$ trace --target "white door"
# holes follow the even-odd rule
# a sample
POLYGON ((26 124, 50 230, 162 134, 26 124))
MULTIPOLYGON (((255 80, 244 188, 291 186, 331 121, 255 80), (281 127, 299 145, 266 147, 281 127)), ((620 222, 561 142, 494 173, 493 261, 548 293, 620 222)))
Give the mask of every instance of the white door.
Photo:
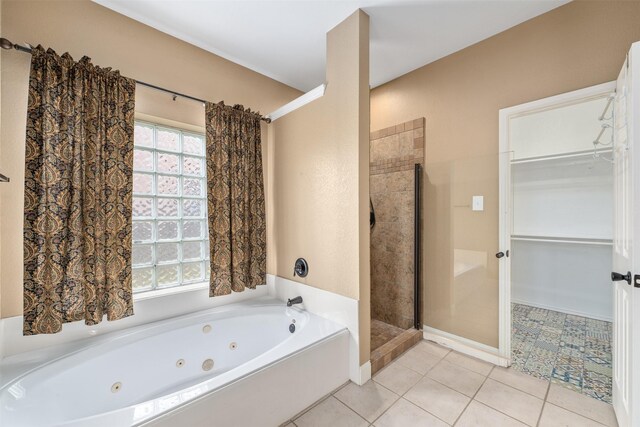
POLYGON ((640 426, 640 338, 640 289, 633 286, 639 281, 634 275, 640 272, 640 250, 634 251, 634 243, 640 241, 640 197, 636 197, 635 193, 640 192, 640 153, 635 153, 640 147, 639 101, 640 97, 639 77, 640 67, 640 43, 635 43, 631 50, 617 80, 615 105, 614 172, 614 199, 613 280, 614 304, 613 341, 613 403, 620 427, 640 426))

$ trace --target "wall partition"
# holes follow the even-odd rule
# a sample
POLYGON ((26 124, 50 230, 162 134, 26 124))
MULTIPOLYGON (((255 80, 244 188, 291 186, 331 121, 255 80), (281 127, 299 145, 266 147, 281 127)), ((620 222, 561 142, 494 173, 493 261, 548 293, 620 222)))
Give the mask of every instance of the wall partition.
POLYGON ((427 161, 425 167, 425 240, 423 259, 424 265, 424 295, 423 299, 424 329, 429 338, 442 342, 449 340, 465 343, 482 350, 496 349, 498 345, 498 334, 494 326, 498 320, 498 233, 495 219, 498 215, 498 191, 497 187, 499 156, 494 154, 462 158, 450 161, 432 162, 427 161))

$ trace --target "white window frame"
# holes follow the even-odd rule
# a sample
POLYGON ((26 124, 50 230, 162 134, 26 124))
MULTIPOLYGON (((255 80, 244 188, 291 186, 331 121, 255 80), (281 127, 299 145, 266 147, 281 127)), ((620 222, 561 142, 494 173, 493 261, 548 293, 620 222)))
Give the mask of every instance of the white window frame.
POLYGON ((209 278, 209 257, 206 184, 206 150, 204 133, 187 129, 174 124, 168 125, 151 121, 136 119, 134 125, 151 128, 153 133, 153 141, 151 146, 142 146, 134 140, 134 191, 132 263, 134 287, 133 292, 137 297, 160 293, 171 292, 180 288, 189 289, 198 288, 207 283, 209 278), (164 131, 176 132, 179 136, 177 151, 158 147, 158 132, 164 131), (178 181, 178 189, 176 194, 159 194, 158 183, 160 177, 175 177, 178 181), (158 160, 161 155, 178 156, 178 170, 174 172, 159 171, 158 160), (164 244, 172 244, 177 246, 177 260, 163 261, 158 260, 158 247, 164 244), (163 200, 177 200, 178 207, 176 216, 159 216, 158 202, 163 200), (171 239, 159 239, 159 224, 165 222, 177 222, 177 236, 171 239), (183 143, 186 136, 196 137, 202 140, 201 154, 185 153, 183 143), (152 203, 151 216, 136 216, 135 199, 150 198, 152 203), (184 157, 199 159, 202 171, 200 175, 188 174, 183 171, 184 157), (150 153, 152 158, 152 168, 148 170, 137 168, 135 160, 136 154, 142 152, 150 153), (176 281, 172 283, 160 283, 158 271, 168 267, 175 267, 177 271, 176 281), (201 190, 199 195, 184 194, 184 179, 200 180, 201 190), (198 237, 183 237, 184 224, 188 222, 199 222, 201 233, 198 237), (185 243, 200 244, 200 256, 196 258, 184 259, 183 247, 185 243), (200 264, 201 276, 186 281, 183 276, 184 266, 200 264), (151 178, 151 193, 140 192, 135 184, 136 177, 147 176, 151 178), (200 214, 195 216, 184 216, 185 202, 196 201, 201 205, 200 214), (142 239, 135 227, 147 222, 151 227, 150 239, 142 239), (136 253, 142 248, 149 248, 152 260, 148 263, 140 263, 136 253), (150 273, 151 277, 147 286, 135 287, 142 272, 150 273))

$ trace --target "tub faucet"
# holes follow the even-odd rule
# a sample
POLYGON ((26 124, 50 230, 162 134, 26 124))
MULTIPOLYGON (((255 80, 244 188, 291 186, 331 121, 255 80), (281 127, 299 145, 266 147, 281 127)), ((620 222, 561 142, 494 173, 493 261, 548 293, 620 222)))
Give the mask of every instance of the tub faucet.
POLYGON ((288 307, 290 307, 294 305, 295 304, 299 304, 303 302, 303 300, 301 296, 298 296, 292 299, 288 299, 287 304, 288 307))

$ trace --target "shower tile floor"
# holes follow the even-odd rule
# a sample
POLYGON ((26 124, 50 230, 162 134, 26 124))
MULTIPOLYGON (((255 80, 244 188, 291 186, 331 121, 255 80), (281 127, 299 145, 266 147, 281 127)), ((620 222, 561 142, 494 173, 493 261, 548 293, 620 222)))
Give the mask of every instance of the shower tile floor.
POLYGON ((396 326, 388 324, 383 322, 372 318, 371 325, 371 352, 377 349, 394 338, 405 332, 405 330, 396 326))
POLYGON ((512 307, 512 368, 538 378, 549 380, 554 383, 604 402, 611 403, 612 375, 612 356, 611 349, 612 323, 514 303, 512 307))

